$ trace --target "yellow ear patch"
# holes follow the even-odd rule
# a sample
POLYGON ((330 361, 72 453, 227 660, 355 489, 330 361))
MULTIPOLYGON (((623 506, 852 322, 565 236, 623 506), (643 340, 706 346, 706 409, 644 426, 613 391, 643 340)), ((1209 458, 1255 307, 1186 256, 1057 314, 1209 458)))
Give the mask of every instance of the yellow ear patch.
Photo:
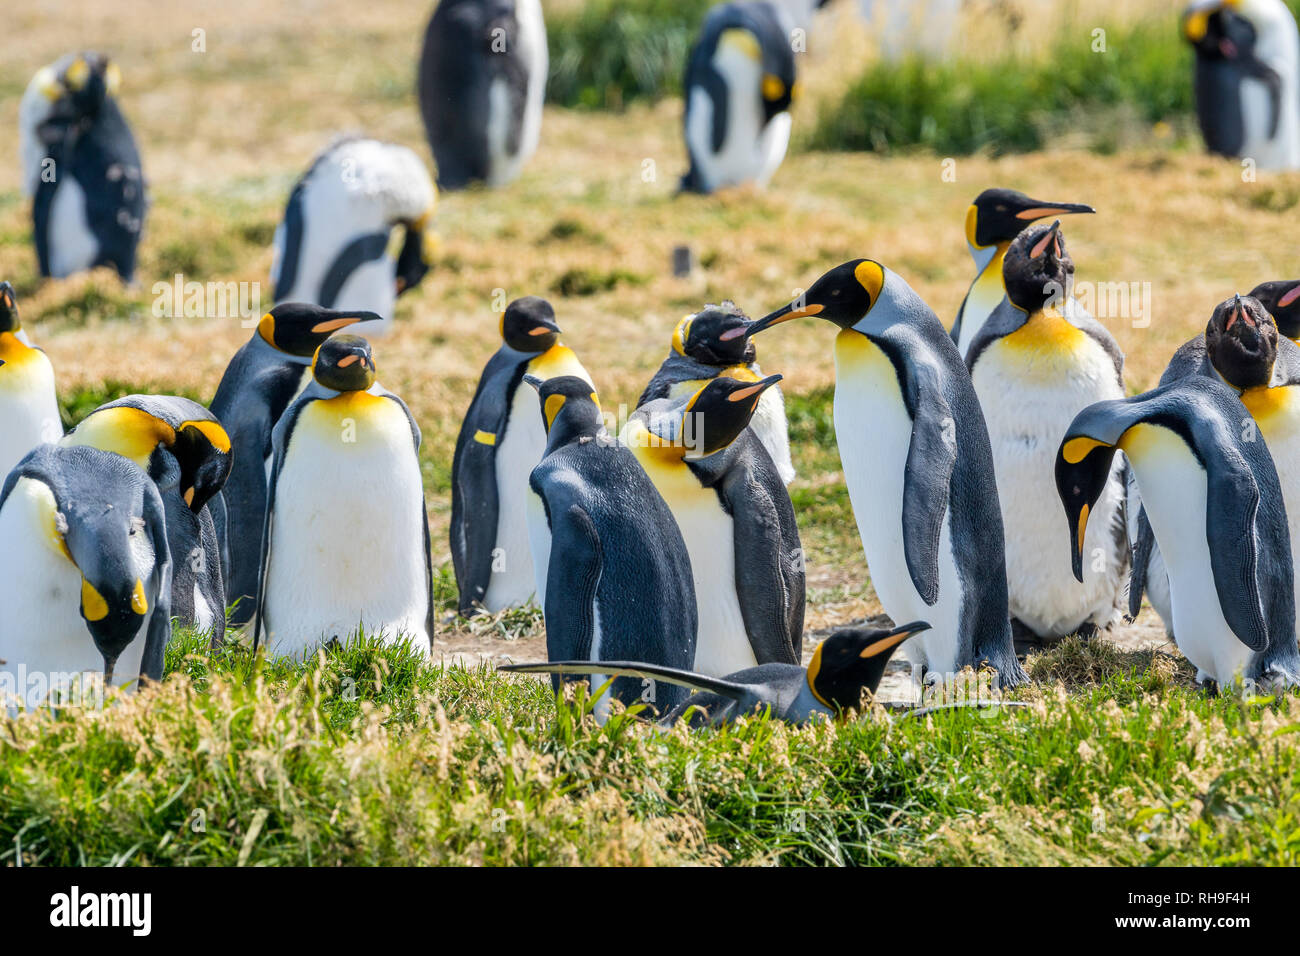
POLYGON ((1203 39, 1208 31, 1208 21, 1211 11, 1198 11, 1189 15, 1184 22, 1184 34, 1189 41, 1195 43, 1203 39))
POLYGON ((1084 436, 1079 436, 1066 441, 1060 453, 1068 464, 1078 464, 1092 451, 1099 447, 1112 447, 1107 443, 1084 436))
POLYGON ((223 453, 229 453, 231 449, 231 442, 228 434, 222 426, 216 422, 199 420, 182 422, 179 430, 193 429, 204 435, 217 450, 223 453))
POLYGON ((53 70, 46 66, 38 72, 35 78, 37 88, 45 98, 51 101, 56 101, 64 94, 64 88, 53 70))
POLYGON ((818 701, 828 708, 834 709, 832 704, 821 696, 816 686, 816 679, 820 672, 824 642, 816 647, 807 669, 806 679, 809 690, 818 701))
POLYGON ((260 319, 257 328, 258 333, 263 340, 277 348, 274 335, 275 331, 275 321, 272 314, 268 312, 260 319))
POLYGON ((132 611, 136 614, 142 616, 148 612, 148 603, 141 580, 138 577, 132 592, 131 603, 132 611))
POLYGON ((673 351, 680 355, 685 355, 685 344, 688 338, 689 330, 694 318, 692 314, 683 317, 675 327, 672 335, 671 344, 673 351))
POLYGON ((111 63, 106 67, 105 74, 105 81, 107 90, 110 95, 116 95, 121 85, 121 73, 117 63, 111 63))
POLYGON ((84 58, 78 57, 69 65, 64 75, 66 84, 73 91, 80 91, 89 79, 90 69, 84 58))
POLYGON ((555 418, 566 402, 566 396, 559 394, 552 394, 545 400, 544 409, 548 429, 552 426, 555 418))
POLYGON ((759 42, 756 36, 747 30, 739 28, 731 28, 722 32, 718 41, 718 50, 729 48, 756 62, 761 61, 761 50, 759 42))
POLYGON ((869 293, 872 305, 878 300, 884 281, 884 270, 880 264, 871 260, 864 260, 855 269, 855 276, 860 285, 869 293))
POLYGON ((108 614, 108 606, 104 599, 88 580, 83 577, 81 596, 82 613, 86 620, 94 622, 104 619, 108 614))
POLYGON ((776 101, 780 99, 785 95, 786 87, 783 81, 778 77, 772 74, 765 74, 762 80, 761 89, 763 98, 768 101, 776 101))
POLYGON ((978 222, 978 207, 973 204, 968 207, 965 220, 965 233, 968 243, 974 247, 980 247, 976 241, 976 234, 978 222))

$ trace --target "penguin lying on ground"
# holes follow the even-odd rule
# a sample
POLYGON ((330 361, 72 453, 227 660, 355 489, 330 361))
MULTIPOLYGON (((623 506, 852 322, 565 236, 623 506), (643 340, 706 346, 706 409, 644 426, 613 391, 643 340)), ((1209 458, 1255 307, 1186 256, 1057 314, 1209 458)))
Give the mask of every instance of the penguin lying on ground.
MULTIPOLYGON (((720 306, 706 305, 700 312, 684 317, 674 329, 669 353, 638 400, 638 408, 656 399, 675 398, 694 393, 710 379, 722 376, 755 383, 764 377, 756 359, 756 350, 747 333, 751 320, 730 301, 724 301, 720 306)), ((795 478, 795 470, 790 457, 788 429, 782 392, 779 385, 763 391, 758 408, 749 426, 761 441, 787 485, 795 478)))
POLYGON ((1280 333, 1294 342, 1300 339, 1300 280, 1275 280, 1259 284, 1249 293, 1250 297, 1259 301, 1274 320, 1280 333))
POLYGON ((817 718, 838 718, 850 709, 861 707, 863 691, 875 693, 894 650, 910 637, 929 628, 925 622, 916 622, 887 630, 857 628, 838 630, 818 646, 807 669, 797 664, 772 663, 753 667, 719 678, 668 667, 630 661, 608 661, 598 665, 582 660, 498 666, 500 671, 517 673, 596 674, 600 679, 616 676, 684 687, 695 692, 663 718, 660 725, 670 726, 689 714, 691 726, 722 725, 767 708, 774 718, 798 725, 817 718))
MULTIPOLYGON (((583 377, 562 376, 544 381, 530 377, 529 384, 537 389, 547 430, 546 454, 531 474, 528 526, 537 578, 536 589, 544 610, 548 658, 559 661, 641 660, 663 667, 690 669, 696 650, 697 608, 687 549, 673 515, 631 452, 606 433, 597 396, 583 377)), ((616 679, 610 693, 628 705, 644 698, 641 680, 616 679)), ((656 690, 647 701, 662 713, 674 707, 686 694, 670 686, 656 690)), ((609 695, 596 702, 597 719, 603 721, 608 713, 609 695)), ((606 680, 599 673, 589 680, 593 694, 606 680)))
POLYGON ((0 282, 0 479, 36 445, 57 440, 63 434, 52 366, 44 351, 33 346, 22 327, 15 293, 9 282, 0 282))
POLYGON ((430 653, 434 636, 432 570, 426 507, 419 458, 421 433, 404 402, 378 384, 370 347, 364 338, 348 334, 333 337, 320 346, 312 365, 313 381, 283 415, 274 432, 275 453, 269 483, 254 637, 255 648, 264 630, 269 652, 294 657, 333 639, 344 639, 359 629, 392 642, 408 638, 416 649, 430 653))
POLYGON ((24 189, 33 199, 34 237, 41 275, 60 278, 101 265, 112 265, 124 282, 132 281, 146 207, 146 195, 139 154, 133 134, 114 97, 120 84, 119 68, 101 53, 87 52, 67 55, 36 72, 20 103, 20 146, 24 167, 24 189))
POLYGON ((560 342, 560 330, 549 302, 532 295, 510 302, 501 318, 502 345, 486 364, 457 440, 452 467, 451 552, 459 590, 459 613, 469 616, 480 607, 491 613, 527 603, 534 595, 536 580, 527 534, 528 476, 540 461, 546 445, 545 420, 538 414, 535 391, 521 385, 526 374, 542 379, 571 375, 586 380, 592 392, 591 378, 572 351, 560 342))
POLYGON ((872 260, 857 259, 840 265, 818 279, 803 296, 752 324, 751 335, 802 316, 819 316, 840 328, 835 344, 836 382, 834 413, 837 442, 872 581, 886 613, 894 620, 928 619, 934 627, 905 648, 916 681, 950 678, 963 668, 987 662, 996 669, 1002 686, 1016 686, 1027 679, 1015 657, 1009 620, 1004 543, 991 448, 979 402, 957 349, 931 310, 901 277, 872 260))
POLYGON ((1178 647, 1198 671, 1197 680, 1226 686, 1238 678, 1290 686, 1300 681, 1300 653, 1297 649, 1292 555, 1281 486, 1267 446, 1242 425, 1248 414, 1233 390, 1214 378, 1191 375, 1133 398, 1097 403, 1080 413, 1064 436, 1056 465, 1056 482, 1069 527, 1075 577, 1082 579, 1083 544, 1092 505, 1111 478, 1112 460, 1118 449, 1126 455, 1169 572, 1173 629, 1178 647))

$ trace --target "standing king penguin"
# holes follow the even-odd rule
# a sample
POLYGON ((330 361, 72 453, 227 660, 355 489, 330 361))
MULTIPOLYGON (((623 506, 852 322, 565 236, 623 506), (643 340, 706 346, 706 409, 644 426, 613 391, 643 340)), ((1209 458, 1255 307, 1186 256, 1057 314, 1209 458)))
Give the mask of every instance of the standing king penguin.
POLYGON ((1067 317, 1065 306, 1073 280, 1074 264, 1066 250, 1059 223, 1032 227, 1014 239, 1003 261, 1007 295, 971 343, 966 360, 988 427, 1005 532, 1010 614, 1040 639, 1055 640, 1085 628, 1089 634, 1111 625, 1121 613, 1128 562, 1128 546, 1124 520, 1125 481, 1122 455, 1116 457, 1111 478, 1090 511, 1091 533, 1084 546, 1089 556, 1082 588, 1070 572, 1069 550, 1059 532, 1059 508, 1054 481, 1055 461, 1061 435, 1080 411, 1098 401, 1124 398, 1123 355, 1111 334, 1076 305, 1067 317))
POLYGON ((459 611, 468 617, 480 606, 491 613, 530 602, 537 582, 528 541, 527 508, 529 475, 540 461, 546 445, 546 425, 538 411, 534 389, 520 386, 526 374, 544 379, 573 375, 595 386, 572 350, 560 343, 560 332, 550 303, 530 295, 509 303, 500 320, 502 344, 486 365, 459 434, 453 458, 450 545, 459 591, 459 611))
POLYGON ((139 154, 133 134, 115 99, 120 83, 119 68, 101 53, 86 52, 67 55, 36 73, 23 96, 19 110, 24 189, 33 199, 34 238, 41 276, 61 278, 102 265, 112 266, 124 282, 132 282, 146 207, 146 194, 139 154))
MULTIPOLYGON (((562 376, 544 381, 530 377, 529 384, 537 390, 547 430, 546 454, 531 475, 528 527, 537 577, 536 588, 544 610, 548 659, 556 661, 639 660, 676 669, 690 669, 695 656, 697 610, 687 549, 673 515, 630 451, 605 431, 598 398, 585 378, 562 376)), ((612 685, 611 695, 630 705, 643 698, 642 680, 618 678, 612 685)), ((663 714, 686 697, 678 687, 657 688, 650 703, 663 714)), ((597 700, 596 715, 603 722, 609 711, 609 693, 597 700)), ((606 682, 603 673, 589 678, 593 693, 606 682)))
POLYGON ((333 639, 345 639, 359 628, 392 642, 407 639, 426 654, 431 651, 434 632, 432 570, 426 507, 419 458, 421 433, 404 402, 376 382, 376 369, 369 344, 362 337, 346 334, 328 339, 317 351, 312 367, 313 381, 280 419, 274 434, 275 455, 269 484, 254 642, 265 632, 269 652, 295 657, 333 639))
MULTIPOLYGON (((720 306, 706 305, 701 311, 684 317, 674 328, 669 353, 638 400, 639 407, 657 399, 674 399, 693 394, 714 377, 726 377, 755 383, 764 377, 756 359, 756 350, 747 333, 751 320, 730 301, 724 301, 720 306)), ((784 483, 788 485, 796 477, 789 450, 788 427, 780 385, 765 389, 749 426, 763 444, 777 468, 784 483)))
POLYGON ((684 133, 691 166, 680 184, 684 190, 703 193, 747 183, 765 186, 784 159, 791 131, 790 107, 796 92, 796 68, 791 35, 793 26, 785 12, 769 2, 736 2, 717 5, 709 11, 687 64, 683 87, 685 102, 684 133))
POLYGON ((964 667, 990 663, 1004 687, 1016 686, 1027 679, 1015 656, 1009 618, 1003 533, 991 446, 979 402, 957 349, 936 316, 902 278, 871 259, 847 261, 821 277, 797 300, 755 322, 751 334, 802 316, 818 316, 840 327, 835 344, 836 385, 834 404, 835 429, 846 481, 875 590, 886 612, 896 621, 927 620, 934 626, 905 646, 916 682, 925 682, 927 671, 946 678, 964 667))
POLYGON ((434 240, 429 229, 436 198, 434 186, 422 161, 408 148, 371 139, 343 138, 322 151, 293 189, 274 239, 275 256, 271 272, 275 303, 304 302, 349 312, 366 311, 379 315, 357 330, 358 334, 383 335, 391 328, 396 297, 414 288, 426 274, 434 240), (395 257, 389 253, 400 226, 403 243, 395 257))
POLYGON ((690 556, 698 614, 697 642, 692 670, 718 677, 768 663, 796 664, 800 663, 806 587, 802 551, 792 504, 772 459, 747 425, 760 404, 762 394, 781 379, 778 374, 753 383, 719 376, 677 399, 658 399, 636 409, 625 427, 619 441, 631 450, 674 515, 690 556))
POLYGON ((439 189, 460 190, 477 181, 495 188, 515 180, 538 146, 549 63, 546 33, 540 0, 440 0, 428 26, 419 65, 417 90, 426 133, 436 162, 439 189))
POLYGON ((1280 333, 1293 342, 1300 342, 1300 280, 1274 280, 1259 284, 1249 293, 1249 297, 1258 300, 1273 318, 1280 333))
POLYGON ((16 296, 9 282, 0 282, 0 480, 36 445, 57 440, 63 435, 52 366, 44 352, 32 345, 21 324, 16 296))
POLYGON ((229 618, 233 624, 244 624, 253 618, 267 496, 267 478, 273 453, 272 430, 292 401, 311 380, 310 362, 317 349, 334 331, 380 318, 373 313, 346 313, 299 302, 278 305, 260 319, 255 332, 233 357, 222 378, 210 407, 230 437, 235 462, 223 492, 226 506, 229 573, 226 580, 227 604, 235 605, 229 618))
POLYGON ((1064 435, 1056 466, 1056 480, 1072 543, 1074 576, 1082 581, 1083 544, 1091 507, 1111 479, 1113 458, 1118 448, 1126 455, 1169 572, 1173 626, 1178 648, 1198 670, 1197 680, 1224 686, 1239 678, 1288 686, 1300 681, 1300 654, 1297 650, 1292 558, 1284 502, 1273 461, 1264 442, 1243 433, 1244 406, 1232 390, 1217 379, 1193 375, 1132 398, 1098 403, 1082 411, 1064 435))

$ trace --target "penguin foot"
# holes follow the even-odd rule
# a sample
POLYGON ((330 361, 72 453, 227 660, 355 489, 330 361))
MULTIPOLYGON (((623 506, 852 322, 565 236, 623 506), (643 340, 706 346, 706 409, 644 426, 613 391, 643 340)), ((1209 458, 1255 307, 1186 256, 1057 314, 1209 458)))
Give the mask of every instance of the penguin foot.
POLYGON ((1091 641, 1097 637, 1101 632, 1101 628, 1094 622, 1086 622, 1079 626, 1075 632, 1076 636, 1082 641, 1086 643, 1091 641))

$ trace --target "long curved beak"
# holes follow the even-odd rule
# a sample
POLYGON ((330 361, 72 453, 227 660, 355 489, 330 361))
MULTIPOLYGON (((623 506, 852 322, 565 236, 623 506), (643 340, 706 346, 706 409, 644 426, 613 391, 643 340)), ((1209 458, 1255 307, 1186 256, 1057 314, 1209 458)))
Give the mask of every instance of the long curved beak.
POLYGON ((728 402, 738 402, 759 395, 783 379, 782 375, 778 373, 769 376, 753 384, 730 393, 727 397, 728 402))
POLYGON ((859 655, 863 658, 868 658, 876 656, 895 647, 916 634, 931 629, 929 622, 917 621, 895 627, 865 648, 859 655))
POLYGON ((775 325, 794 319, 819 315, 824 310, 820 304, 807 304, 797 307, 792 302, 754 322, 748 327, 747 334, 751 336, 775 325))
POLYGON ((1084 504, 1081 509, 1076 523, 1072 551, 1072 571, 1077 581, 1083 583, 1082 564, 1082 557, 1086 532, 1090 511, 1090 505, 1084 504))
POLYGON ((1073 214, 1095 214, 1096 210, 1089 205, 1073 203, 1053 203, 1031 200, 1032 205, 1020 210, 1015 213, 1016 218, 1028 221, 1034 221, 1054 216, 1059 216, 1073 214))
POLYGON ((1060 221, 1058 218, 1043 237, 1030 251, 1031 258, 1037 259, 1045 253, 1051 251, 1056 253, 1059 249, 1059 244, 1057 240, 1060 230, 1060 221))

